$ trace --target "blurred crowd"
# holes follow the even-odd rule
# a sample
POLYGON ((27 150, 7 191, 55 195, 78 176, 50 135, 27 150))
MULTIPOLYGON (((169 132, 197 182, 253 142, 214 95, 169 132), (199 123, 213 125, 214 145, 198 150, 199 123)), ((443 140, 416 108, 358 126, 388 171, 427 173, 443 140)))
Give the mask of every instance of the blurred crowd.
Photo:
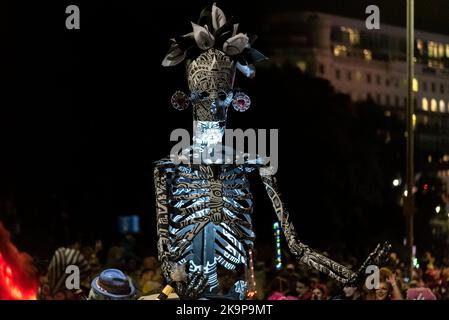
POLYGON ((285 268, 277 272, 264 291, 266 299, 271 300, 449 300, 448 284, 449 280, 449 265, 437 265, 434 258, 430 252, 425 252, 420 265, 416 264, 410 279, 405 276, 405 265, 398 257, 397 253, 392 252, 388 263, 379 269, 378 285, 371 289, 374 278, 368 279, 362 287, 341 287, 336 282, 313 271, 306 270, 294 263, 287 264, 285 268))
MULTIPOLYGON (((262 261, 256 261, 254 268, 254 277, 256 286, 252 289, 251 298, 265 300, 449 300, 448 286, 449 278, 449 265, 435 264, 435 259, 430 252, 426 252, 420 264, 415 267, 410 279, 406 278, 404 264, 399 258, 397 254, 392 252, 388 263, 379 270, 379 282, 375 289, 369 289, 366 285, 359 287, 343 287, 327 277, 312 270, 308 270, 295 262, 286 263, 281 270, 275 270, 262 261)), ((92 296, 93 286, 104 287, 119 290, 121 285, 107 284, 107 278, 111 275, 105 274, 105 270, 119 270, 114 273, 117 278, 117 272, 125 277, 127 287, 129 282, 133 295, 124 298, 136 299, 140 297, 159 294, 165 285, 159 262, 155 256, 139 256, 134 253, 134 238, 128 235, 120 245, 111 247, 106 250, 100 240, 91 246, 82 246, 78 243, 58 249, 50 260, 40 260, 35 257, 35 262, 38 267, 40 286, 38 292, 38 299, 45 300, 58 300, 87 299, 92 296), (74 290, 68 289, 66 282, 70 280, 66 271, 67 266, 72 264, 79 266, 80 278, 80 289, 74 290)), ((357 262, 353 259, 347 265, 353 269, 357 269, 357 262)))

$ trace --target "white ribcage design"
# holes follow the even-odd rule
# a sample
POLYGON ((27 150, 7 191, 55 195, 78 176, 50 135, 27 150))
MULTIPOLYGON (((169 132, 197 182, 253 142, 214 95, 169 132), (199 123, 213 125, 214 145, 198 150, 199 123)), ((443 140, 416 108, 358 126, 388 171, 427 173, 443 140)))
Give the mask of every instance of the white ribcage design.
POLYGON ((246 261, 248 249, 252 247, 255 236, 252 229, 251 218, 253 204, 246 172, 244 166, 200 165, 195 166, 179 165, 172 173, 171 181, 168 181, 169 189, 169 207, 170 217, 169 236, 174 259, 178 264, 189 263, 190 271, 202 271, 209 279, 209 292, 214 293, 218 287, 217 270, 217 264, 227 269, 234 270, 238 264, 248 265, 246 261))

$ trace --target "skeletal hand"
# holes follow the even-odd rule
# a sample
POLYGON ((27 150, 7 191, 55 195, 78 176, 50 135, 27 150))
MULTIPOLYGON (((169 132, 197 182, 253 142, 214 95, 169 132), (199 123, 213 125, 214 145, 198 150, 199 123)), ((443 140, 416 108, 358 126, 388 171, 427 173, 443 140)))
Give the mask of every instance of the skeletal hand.
POLYGON ((188 300, 193 300, 198 299, 201 294, 203 293, 207 286, 208 282, 208 277, 201 272, 196 272, 191 274, 187 277, 187 281, 176 282, 176 291, 178 295, 181 299, 188 300))
POLYGON ((389 258, 389 254, 391 249, 391 245, 386 241, 383 245, 379 244, 376 248, 368 257, 359 269, 354 275, 348 282, 349 286, 350 285, 358 286, 366 276, 366 270, 369 265, 375 265, 379 266, 387 262, 389 258))

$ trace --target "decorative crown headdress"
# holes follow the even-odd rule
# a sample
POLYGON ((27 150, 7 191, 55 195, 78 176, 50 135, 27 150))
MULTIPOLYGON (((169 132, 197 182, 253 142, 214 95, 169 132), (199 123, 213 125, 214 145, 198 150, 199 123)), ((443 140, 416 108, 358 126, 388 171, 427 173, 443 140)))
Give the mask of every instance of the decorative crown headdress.
POLYGON ((267 58, 251 46, 257 38, 256 36, 248 36, 247 34, 237 33, 239 24, 234 22, 232 17, 228 21, 223 11, 214 4, 203 9, 198 20, 197 24, 192 22, 193 31, 187 34, 171 39, 172 44, 162 63, 166 67, 175 66, 181 63, 187 58, 195 58, 208 49, 214 48, 223 52, 238 62, 236 67, 248 77, 252 77, 255 71, 248 67, 267 58))

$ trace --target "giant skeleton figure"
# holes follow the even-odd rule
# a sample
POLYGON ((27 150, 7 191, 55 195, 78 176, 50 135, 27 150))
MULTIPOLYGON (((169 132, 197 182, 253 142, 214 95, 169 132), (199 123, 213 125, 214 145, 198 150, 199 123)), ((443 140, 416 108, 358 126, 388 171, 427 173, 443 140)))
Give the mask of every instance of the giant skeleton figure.
MULTIPOLYGON (((156 163, 154 174, 156 193, 158 240, 158 250, 164 276, 169 283, 173 281, 174 270, 180 266, 186 266, 189 277, 187 281, 175 283, 177 293, 183 298, 214 297, 220 290, 217 268, 233 270, 242 266, 247 270, 249 251, 253 246, 255 235, 252 226, 251 216, 253 208, 253 199, 249 188, 248 173, 258 170, 282 228, 290 250, 300 262, 323 273, 345 285, 353 284, 363 278, 365 267, 383 257, 388 249, 388 245, 378 246, 356 273, 322 255, 300 242, 281 198, 271 169, 258 158, 238 164, 228 162, 227 155, 210 160, 208 156, 225 150, 221 145, 225 127, 228 108, 231 104, 237 111, 244 111, 249 107, 250 99, 244 93, 232 89, 236 68, 251 79, 255 74, 254 63, 266 58, 251 46, 252 40, 245 34, 237 33, 238 25, 231 20, 227 20, 223 12, 215 4, 203 10, 197 24, 192 23, 193 32, 172 40, 172 45, 162 64, 164 66, 174 66, 187 59, 186 71, 190 95, 177 91, 172 98, 172 105, 182 111, 192 104, 194 119, 194 142, 187 152, 183 153, 190 162, 177 164, 171 159, 162 159, 156 163)), ((229 294, 230 298, 241 299, 245 298, 246 282, 243 277, 236 281, 229 294)))

